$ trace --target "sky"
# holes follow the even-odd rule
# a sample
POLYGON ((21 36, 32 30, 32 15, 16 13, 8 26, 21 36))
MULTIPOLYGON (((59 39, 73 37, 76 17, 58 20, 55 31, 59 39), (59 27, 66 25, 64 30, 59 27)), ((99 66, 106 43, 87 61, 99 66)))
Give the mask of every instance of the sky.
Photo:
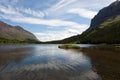
POLYGON ((0 20, 4 22, 14 26, 18 25, 22 27, 26 30, 31 32, 32 33, 41 41, 62 40, 60 39, 68 38, 68 37, 80 34, 87 29, 90 25, 91 20, 98 12, 98 11, 104 7, 108 6, 108 5, 117 0, 0 0, 0 20))

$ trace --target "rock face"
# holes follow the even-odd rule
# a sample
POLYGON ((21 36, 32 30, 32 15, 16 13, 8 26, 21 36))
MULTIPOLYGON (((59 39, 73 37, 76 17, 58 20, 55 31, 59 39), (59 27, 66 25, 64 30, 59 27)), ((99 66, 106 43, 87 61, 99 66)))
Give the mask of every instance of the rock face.
POLYGON ((96 28, 99 27, 100 23, 101 24, 108 19, 115 16, 120 15, 120 1, 118 0, 114 2, 107 7, 104 8, 100 10, 96 16, 92 19, 90 27, 88 30, 91 30, 96 28))
POLYGON ((82 36, 80 40, 81 43, 108 43, 112 44, 116 43, 114 44, 119 44, 120 42, 120 36, 119 38, 120 32, 120 1, 118 0, 114 2, 108 6, 100 10, 96 16, 92 19, 91 24, 89 29, 84 32, 81 36, 82 36))
POLYGON ((4 39, 10 40, 23 41, 30 41, 28 40, 34 41, 38 41, 38 39, 31 33, 23 29, 22 27, 18 26, 12 26, 5 23, 1 21, 0 22, 0 41, 2 41, 4 39))

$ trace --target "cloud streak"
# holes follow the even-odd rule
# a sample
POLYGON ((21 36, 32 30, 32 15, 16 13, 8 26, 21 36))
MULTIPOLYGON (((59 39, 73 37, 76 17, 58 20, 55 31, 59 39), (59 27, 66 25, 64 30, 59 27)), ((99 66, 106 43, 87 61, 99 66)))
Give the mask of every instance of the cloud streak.
POLYGON ((26 14, 30 15, 34 17, 42 18, 46 15, 45 14, 44 12, 38 10, 38 11, 33 10, 30 8, 24 9, 26 8, 16 8, 16 10, 24 14, 26 14))
POLYGON ((5 7, 0 5, 0 12, 1 12, 5 15, 11 16, 12 15, 17 16, 15 15, 20 16, 21 16, 21 14, 15 10, 15 9, 10 6, 5 7))
POLYGON ((14 22, 25 23, 30 24, 34 24, 45 25, 51 27, 61 27, 59 26, 64 27, 69 27, 78 28, 82 26, 87 26, 85 24, 81 24, 74 22, 70 21, 66 21, 57 19, 45 20, 47 19, 42 19, 27 17, 20 17, 22 16, 18 17, 14 17, 5 15, 1 15, 1 17, 5 17, 3 18, 8 19, 14 22))
MULTIPOLYGON (((14 22, 24 23, 31 24, 35 24, 44 25, 52 27, 58 27, 56 26, 61 27, 59 26, 64 27, 74 27, 74 28, 83 26, 86 24, 81 24, 71 21, 67 21, 59 19, 43 19, 39 18, 31 17, 27 17, 22 14, 19 13, 20 10, 21 12, 21 10, 17 8, 18 9, 15 9, 10 6, 6 8, 7 7, 2 7, 1 5, 0 9, 0 13, 1 12, 5 13, 0 15, 0 16, 6 19, 8 19, 14 22), (14 14, 14 18, 13 16, 14 14)), ((39 14, 35 16, 38 16, 36 17, 40 16, 38 15, 40 14, 30 9, 27 9, 23 10, 24 12, 30 14, 34 16, 34 14, 39 14)), ((43 16, 45 15, 43 14, 42 14, 43 16)), ((40 15, 41 17, 41 14, 40 15)))
POLYGON ((76 8, 75 9, 71 9, 67 12, 70 13, 71 13, 79 15, 80 17, 89 18, 87 19, 91 19, 98 13, 95 11, 91 11, 86 9, 76 8))

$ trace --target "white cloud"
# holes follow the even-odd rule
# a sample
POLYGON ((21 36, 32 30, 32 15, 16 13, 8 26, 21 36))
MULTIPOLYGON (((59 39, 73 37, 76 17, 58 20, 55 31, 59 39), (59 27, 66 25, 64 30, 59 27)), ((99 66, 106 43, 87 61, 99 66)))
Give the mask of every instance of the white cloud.
POLYGON ((76 8, 75 9, 71 9, 67 12, 70 13, 77 14, 82 17, 89 18, 87 19, 91 19, 98 13, 95 11, 91 11, 86 9, 76 8))
POLYGON ((11 15, 10 16, 12 15, 17 16, 23 16, 13 8, 10 6, 5 7, 0 5, 0 12, 4 13, 4 15, 9 15, 7 16, 11 15))
POLYGON ((73 7, 74 7, 76 6, 72 6, 75 2, 75 5, 77 0, 59 0, 58 3, 57 3, 54 5, 53 5, 49 8, 44 11, 47 15, 47 17, 54 18, 56 18, 59 19, 57 18, 61 19, 65 19, 67 16, 67 10, 73 7), (64 16, 65 16, 65 17, 64 18, 64 16))
POLYGON ((51 9, 58 10, 67 6, 76 1, 77 0, 60 0, 59 2, 51 7, 51 9))
POLYGON ((6 19, 8 19, 15 22, 25 23, 30 24, 35 24, 44 25, 52 27, 61 27, 59 26, 64 27, 69 27, 78 28, 82 26, 85 26, 85 24, 81 24, 74 22, 70 21, 66 21, 57 19, 46 20, 48 19, 41 19, 29 17, 23 17, 19 16, 21 17, 18 16, 16 17, 4 15, 0 15, 6 19))
POLYGON ((70 32, 66 30, 64 31, 54 31, 42 33, 34 33, 39 40, 43 41, 47 41, 60 40, 70 37, 77 34, 73 33, 70 33, 70 32))
POLYGON ((73 29, 68 29, 68 32, 76 35, 76 34, 80 34, 80 31, 73 29))
MULTIPOLYGON (((12 21, 17 22, 31 24, 36 24, 50 26, 52 27, 57 26, 68 27, 72 27, 76 28, 82 26, 86 26, 84 24, 80 24, 72 21, 67 21, 59 19, 44 19, 32 17, 27 17, 23 14, 18 12, 22 11, 19 9, 15 10, 17 9, 15 9, 11 6, 6 7, 0 6, 0 11, 4 13, 5 14, 1 14, 0 16, 6 19, 8 19, 12 21)), ((25 11, 24 9, 24 12, 34 15, 33 12, 37 14, 38 13, 30 9, 26 9, 25 11)))
POLYGON ((39 11, 32 10, 31 8, 24 9, 26 8, 17 8, 16 7, 17 11, 22 12, 22 13, 31 15, 31 16, 43 18, 45 15, 45 13, 41 11, 37 10, 39 11))
POLYGON ((83 26, 82 26, 78 28, 66 28, 65 30, 53 31, 47 31, 40 33, 42 32, 34 33, 34 36, 35 34, 37 38, 42 41, 47 41, 60 40, 70 37, 76 35, 80 34, 89 27, 83 26))

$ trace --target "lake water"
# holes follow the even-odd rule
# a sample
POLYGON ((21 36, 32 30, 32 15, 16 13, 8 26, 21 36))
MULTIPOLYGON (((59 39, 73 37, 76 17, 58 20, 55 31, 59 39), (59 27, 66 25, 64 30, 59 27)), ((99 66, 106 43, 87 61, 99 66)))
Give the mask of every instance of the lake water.
MULTIPOLYGON (((39 45, 0 45, 0 80, 120 80, 120 53, 119 51, 104 49, 91 49, 80 51, 82 50, 68 50, 60 49, 59 50, 58 45, 49 44, 41 44, 39 45)), ((95 45, 84 45, 82 44, 78 46, 84 47, 88 47, 93 46, 95 45)))

